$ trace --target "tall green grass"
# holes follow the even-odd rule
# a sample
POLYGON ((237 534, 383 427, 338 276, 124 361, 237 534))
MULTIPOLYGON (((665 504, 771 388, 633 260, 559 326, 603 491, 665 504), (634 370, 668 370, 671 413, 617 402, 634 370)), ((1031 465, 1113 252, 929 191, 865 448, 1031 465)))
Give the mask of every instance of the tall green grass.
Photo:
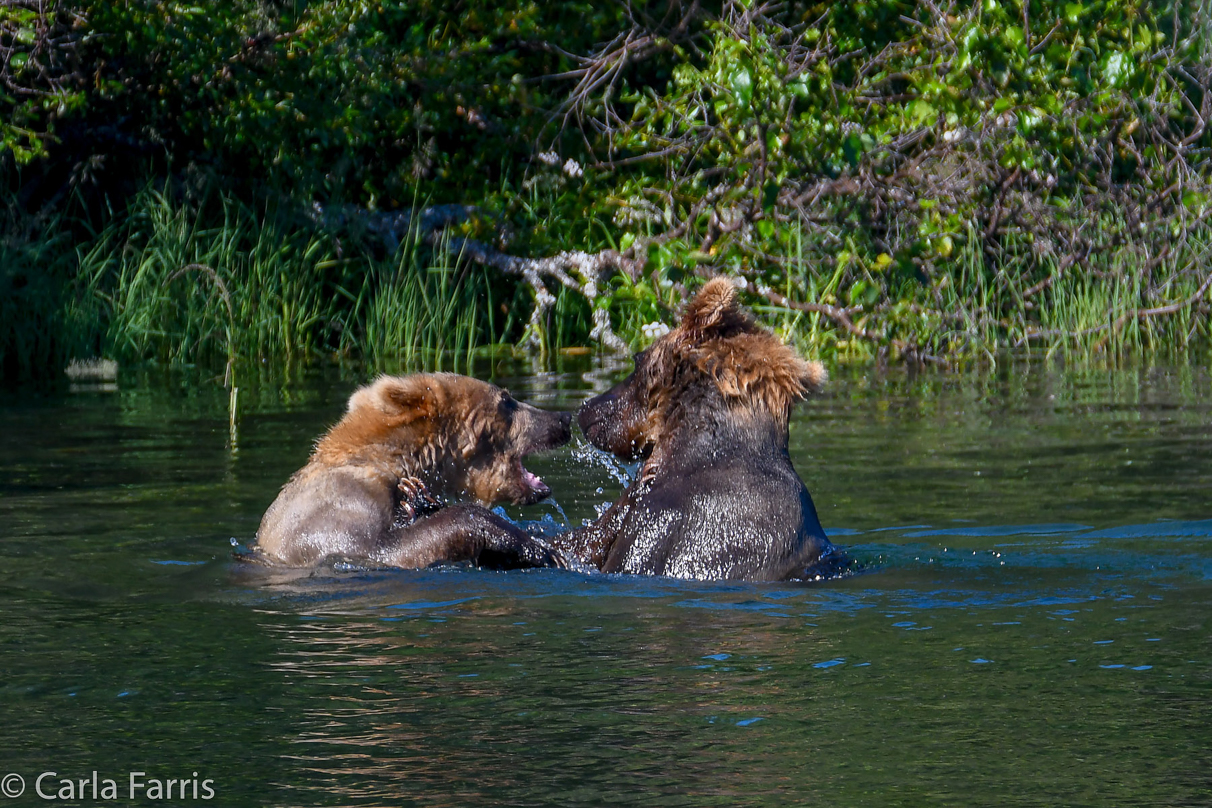
POLYGON ((61 217, 41 218, 21 218, 11 202, 2 212, 0 235, 0 375, 26 378, 57 373, 71 356, 90 355, 96 352, 96 330, 75 319, 75 312, 65 304, 65 284, 75 271, 71 234, 65 230, 61 217))
MULTIPOLYGON (((384 370, 467 369, 475 356, 495 355, 520 337, 532 304, 528 288, 454 255, 447 244, 431 245, 411 232, 394 253, 346 234, 326 233, 284 208, 250 206, 218 193, 205 203, 187 203, 149 187, 95 233, 82 222, 14 216, 11 205, 0 240, 0 366, 6 376, 54 375, 71 359, 104 356, 127 364, 142 361, 224 368, 228 384, 235 369, 337 358, 384 370)), ((849 249, 849 260, 826 263, 812 260, 805 233, 794 233, 777 290, 789 299, 848 306, 862 283, 880 286, 880 301, 851 315, 858 327, 883 335, 878 341, 855 336, 824 315, 767 305, 755 307, 769 323, 807 354, 839 361, 872 361, 907 345, 948 360, 982 359, 993 362, 1006 353, 1034 349, 1071 359, 1134 355, 1174 357, 1211 343, 1208 292, 1205 299, 1160 316, 1136 316, 1139 311, 1190 299, 1212 269, 1212 230, 1203 229, 1162 253, 1145 242, 1112 249, 1097 243, 1085 262, 1062 266, 1056 256, 1025 241, 1005 241, 992 256, 977 233, 958 239, 955 256, 923 277, 863 263, 860 250, 849 249)), ((609 282, 608 304, 617 334, 643 345, 645 325, 671 321, 681 300, 673 288, 618 276, 609 282)), ((568 345, 585 345, 591 324, 591 308, 583 298, 561 288, 541 333, 549 355, 568 345)))
POLYGON ((104 350, 124 358, 155 359, 168 363, 205 363, 217 360, 291 358, 334 346, 346 323, 347 309, 336 301, 355 296, 359 290, 348 288, 354 276, 343 271, 330 243, 319 234, 293 231, 282 218, 272 213, 260 215, 230 200, 220 199, 218 220, 209 224, 206 211, 175 203, 161 193, 148 190, 134 200, 127 216, 112 221, 97 240, 80 251, 77 304, 105 323, 104 350))
POLYGON ((381 363, 392 360, 407 367, 433 367, 447 360, 457 368, 468 367, 479 349, 490 348, 497 335, 498 311, 488 270, 462 262, 441 243, 436 250, 426 250, 414 233, 410 235, 398 252, 394 262, 378 264, 372 267, 373 287, 365 316, 363 350, 381 363))
MULTIPOLYGON (((1089 255, 1081 262, 1062 263, 1055 254, 1039 254, 1027 238, 1002 242, 996 254, 990 254, 975 231, 959 242, 954 259, 927 276, 897 281, 854 258, 847 264, 822 265, 807 259, 802 240, 788 259, 785 287, 777 290, 793 300, 847 304, 838 289, 862 280, 885 285, 890 301, 852 314, 857 326, 885 335, 885 341, 858 339, 822 315, 773 306, 758 307, 776 329, 806 353, 846 361, 872 361, 892 342, 914 345, 930 355, 958 361, 977 359, 995 362, 1007 353, 1043 351, 1046 356, 1081 360, 1132 355, 1175 360, 1212 346, 1211 289, 1198 301, 1194 297, 1212 270, 1212 228, 1204 228, 1162 250, 1155 239, 1116 247, 1094 237, 1089 255)), ((1106 230, 1124 231, 1121 221, 1106 230)))
POLYGON ((129 361, 151 359, 170 364, 229 364, 245 361, 291 362, 325 356, 363 359, 375 366, 433 367, 466 362, 468 356, 502 339, 505 325, 496 308, 500 293, 483 269, 463 263, 443 249, 431 249, 412 233, 394 255, 375 255, 374 246, 343 242, 276 209, 256 210, 223 196, 209 206, 187 205, 149 188, 134 199, 125 216, 117 217, 93 240, 78 249, 75 279, 67 308, 74 321, 100 325, 99 352, 129 361))

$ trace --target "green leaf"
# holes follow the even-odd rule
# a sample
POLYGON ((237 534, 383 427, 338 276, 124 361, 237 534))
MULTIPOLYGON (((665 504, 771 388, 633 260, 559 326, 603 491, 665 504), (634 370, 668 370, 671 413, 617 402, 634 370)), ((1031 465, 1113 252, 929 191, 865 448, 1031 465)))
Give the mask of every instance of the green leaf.
POLYGON ((731 84, 734 96, 744 105, 750 104, 752 98, 753 86, 752 77, 749 70, 745 67, 741 67, 732 74, 731 84))
POLYGON ((1106 55, 1102 62, 1102 74, 1108 85, 1117 88, 1124 86, 1133 76, 1135 72, 1135 66, 1133 60, 1123 52, 1111 52, 1106 55))
POLYGON ((770 211, 775 207, 780 189, 779 183, 775 182, 769 182, 763 187, 762 204, 764 209, 770 211))
POLYGON ((857 164, 863 153, 863 148, 862 139, 857 135, 852 134, 843 140, 843 154, 846 160, 853 165, 857 164))
POLYGON ((926 101, 919 99, 912 102, 909 107, 910 116, 916 124, 920 125, 932 122, 937 116, 937 112, 934 106, 926 101))

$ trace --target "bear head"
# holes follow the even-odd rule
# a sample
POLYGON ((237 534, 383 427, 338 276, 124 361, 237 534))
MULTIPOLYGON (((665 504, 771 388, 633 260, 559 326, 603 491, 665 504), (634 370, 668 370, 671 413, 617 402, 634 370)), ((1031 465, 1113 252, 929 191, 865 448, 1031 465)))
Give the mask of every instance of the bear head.
POLYGON ((556 448, 569 441, 571 414, 548 412, 515 400, 506 389, 472 378, 446 372, 405 376, 383 376, 352 394, 345 417, 318 443, 312 461, 328 464, 367 463, 400 470, 400 476, 418 476, 437 496, 470 497, 485 505, 501 503, 532 504, 551 494, 550 488, 522 464, 527 455, 556 448))
POLYGON ((683 425, 691 426, 709 410, 724 409, 723 417, 750 422, 767 419, 785 441, 791 407, 799 400, 821 390, 828 376, 821 362, 805 360, 759 324, 739 305, 736 288, 728 278, 718 277, 708 281, 688 305, 678 326, 634 357, 634 371, 611 390, 586 402, 579 411, 578 422, 592 445, 629 461, 647 458, 662 441, 683 425))

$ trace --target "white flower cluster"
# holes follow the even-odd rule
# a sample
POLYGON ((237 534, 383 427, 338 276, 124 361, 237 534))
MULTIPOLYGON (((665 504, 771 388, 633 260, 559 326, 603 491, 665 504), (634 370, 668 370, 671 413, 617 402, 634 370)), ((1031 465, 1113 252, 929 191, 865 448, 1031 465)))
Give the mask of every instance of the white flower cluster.
POLYGON ((583 176, 583 168, 578 162, 571 158, 567 159, 561 166, 561 159, 558 153, 554 151, 545 151, 537 154, 535 158, 538 161, 550 167, 560 167, 565 175, 571 178, 579 178, 583 176))
POLYGON ((1050 173, 1045 176, 1040 174, 1038 171, 1033 169, 1029 175, 1034 182, 1044 185, 1047 189, 1051 189, 1055 187, 1057 183, 1056 176, 1050 173))
POLYGON ((964 130, 962 128, 958 129, 949 130, 943 133, 942 140, 946 143, 950 143, 958 141, 962 139, 964 135, 964 130))
POLYGON ((664 323, 657 321, 645 324, 641 327, 641 331, 646 338, 650 340, 654 340, 670 332, 669 326, 664 323))
POLYGON ((615 224, 624 227, 639 224, 661 222, 662 215, 660 209, 647 200, 638 197, 634 197, 616 211, 614 218, 615 224))

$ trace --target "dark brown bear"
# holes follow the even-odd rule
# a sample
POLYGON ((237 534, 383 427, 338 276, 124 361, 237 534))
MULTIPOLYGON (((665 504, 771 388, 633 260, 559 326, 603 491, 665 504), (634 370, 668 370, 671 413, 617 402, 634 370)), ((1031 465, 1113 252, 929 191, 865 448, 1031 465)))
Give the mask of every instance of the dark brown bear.
POLYGON ((554 539, 560 550, 606 572, 655 574, 694 579, 778 580, 814 576, 835 552, 820 525, 813 503, 788 456, 788 422, 793 404, 822 387, 827 376, 821 363, 806 361, 757 324, 738 305, 735 286, 725 278, 709 281, 688 306, 680 326, 635 357, 635 371, 611 390, 583 404, 577 421, 592 444, 625 460, 644 460, 636 480, 595 524, 554 539))
POLYGON ((294 474, 265 514, 257 535, 256 553, 265 560, 291 566, 310 566, 332 555, 406 568, 417 568, 443 561, 468 561, 491 566, 544 566, 558 563, 553 553, 513 524, 476 504, 459 504, 443 508, 430 496, 468 497, 486 505, 502 502, 529 504, 545 498, 551 490, 522 464, 525 455, 558 447, 570 439, 569 413, 549 413, 515 401, 505 390, 484 382, 454 374, 436 373, 401 377, 385 376, 352 394, 346 414, 318 443, 306 466, 294 474))

